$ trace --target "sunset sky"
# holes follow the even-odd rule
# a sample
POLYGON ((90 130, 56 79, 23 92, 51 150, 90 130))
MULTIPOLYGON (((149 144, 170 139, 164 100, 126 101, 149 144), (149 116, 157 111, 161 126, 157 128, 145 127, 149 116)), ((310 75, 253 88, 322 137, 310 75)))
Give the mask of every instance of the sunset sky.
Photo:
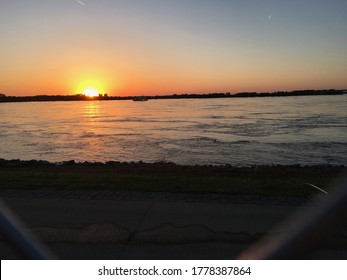
POLYGON ((87 88, 111 95, 125 95, 259 91, 269 91, 303 89, 347 89, 347 0, 341 0, 155 0, 25 0, 2 0, 0 4, 0 92, 9 95, 68 94, 83 93, 87 88))

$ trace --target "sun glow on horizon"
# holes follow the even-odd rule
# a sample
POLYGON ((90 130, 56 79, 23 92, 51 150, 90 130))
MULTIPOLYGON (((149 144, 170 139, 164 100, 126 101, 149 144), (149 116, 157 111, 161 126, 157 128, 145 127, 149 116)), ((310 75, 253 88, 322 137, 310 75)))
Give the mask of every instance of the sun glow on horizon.
POLYGON ((95 97, 99 95, 98 89, 97 91, 95 88, 88 88, 84 90, 83 93, 85 95, 88 97, 95 97))
POLYGON ((106 94, 110 88, 110 83, 106 73, 102 74, 97 71, 88 73, 88 71, 84 72, 81 70, 75 70, 75 73, 70 73, 67 81, 71 86, 71 92, 78 94, 82 94, 86 96, 91 98, 96 97, 100 94, 106 94))

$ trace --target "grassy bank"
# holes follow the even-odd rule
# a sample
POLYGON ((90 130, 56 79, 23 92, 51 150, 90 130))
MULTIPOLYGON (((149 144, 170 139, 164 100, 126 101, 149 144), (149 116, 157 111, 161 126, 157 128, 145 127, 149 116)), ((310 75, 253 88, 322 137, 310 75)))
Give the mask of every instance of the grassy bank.
POLYGON ((71 165, 32 165, 28 164, 2 165, 0 169, 0 189, 70 189, 81 190, 109 189, 123 191, 127 190, 169 192, 218 193, 249 194, 282 195, 305 195, 318 192, 317 190, 305 184, 310 183, 328 190, 347 168, 342 167, 322 166, 305 167, 295 166, 266 166, 260 167, 238 168, 227 166, 180 166, 172 164, 153 164, 137 163, 113 165, 97 164, 85 165, 72 163, 71 165))

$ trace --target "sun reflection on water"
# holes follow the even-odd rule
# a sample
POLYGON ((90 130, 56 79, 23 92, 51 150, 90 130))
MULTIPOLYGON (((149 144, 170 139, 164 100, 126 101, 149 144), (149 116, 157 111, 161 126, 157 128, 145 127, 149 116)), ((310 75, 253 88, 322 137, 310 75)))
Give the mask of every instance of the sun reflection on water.
POLYGON ((95 101, 88 101, 86 105, 84 111, 85 115, 91 120, 94 122, 95 122, 95 117, 96 119, 100 112, 100 105, 95 101))

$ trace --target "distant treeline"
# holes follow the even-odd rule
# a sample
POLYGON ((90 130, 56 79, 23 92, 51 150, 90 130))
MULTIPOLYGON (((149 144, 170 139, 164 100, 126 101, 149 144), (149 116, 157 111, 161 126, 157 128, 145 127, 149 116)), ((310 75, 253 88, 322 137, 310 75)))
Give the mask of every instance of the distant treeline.
MULTIPOLYGON (((235 98, 258 97, 273 97, 296 96, 304 96, 327 95, 342 95, 347 93, 347 90, 340 90, 330 89, 328 90, 307 90, 285 91, 280 91, 269 93, 243 92, 232 94, 228 92, 226 93, 193 94, 175 94, 167 95, 145 96, 139 96, 145 100, 154 99, 181 99, 204 98, 235 98)), ((134 100, 140 97, 138 96, 109 96, 106 94, 99 94, 99 96, 93 97, 89 97, 85 95, 81 94, 71 95, 47 95, 25 96, 7 96, 4 94, 0 94, 0 102, 31 102, 38 101, 42 102, 47 101, 75 101, 98 100, 134 100)))

